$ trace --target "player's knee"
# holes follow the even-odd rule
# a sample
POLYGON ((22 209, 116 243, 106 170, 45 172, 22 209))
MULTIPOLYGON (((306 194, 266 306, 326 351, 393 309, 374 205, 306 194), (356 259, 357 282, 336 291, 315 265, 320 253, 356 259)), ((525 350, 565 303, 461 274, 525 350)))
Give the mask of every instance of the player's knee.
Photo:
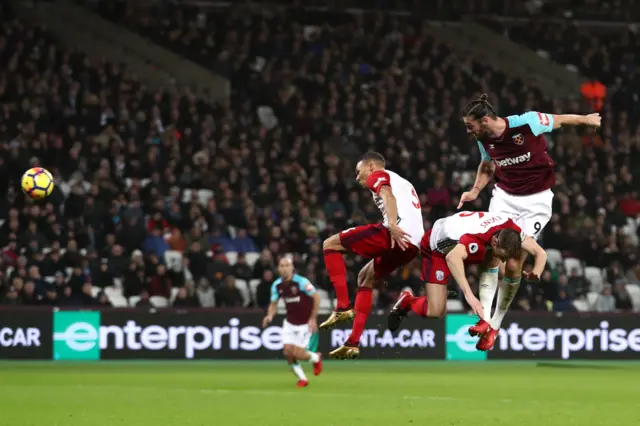
POLYGON ((283 349, 283 353, 285 357, 289 360, 292 358, 293 358, 294 353, 293 348, 289 345, 285 345, 283 349))
POLYGON ((341 250, 342 248, 338 234, 335 234, 328 238, 323 241, 323 250, 341 250))
POLYGON ((443 318, 446 313, 446 303, 444 304, 435 304, 428 306, 427 315, 428 317, 435 318, 443 318))

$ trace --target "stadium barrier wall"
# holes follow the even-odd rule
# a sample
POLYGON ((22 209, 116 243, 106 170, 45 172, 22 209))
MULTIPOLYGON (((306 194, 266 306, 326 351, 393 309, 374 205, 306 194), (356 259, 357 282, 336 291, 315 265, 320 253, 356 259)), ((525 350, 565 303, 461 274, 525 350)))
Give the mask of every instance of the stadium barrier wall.
MULTIPOLYGON (((206 310, 154 310, 116 309, 99 311, 0 308, 0 359, 84 360, 119 359, 281 359, 282 339, 281 318, 277 318, 266 330, 261 328, 262 312, 206 310)), ((386 316, 371 316, 361 342, 363 359, 438 359, 461 360, 524 359, 553 360, 614 360, 637 359, 640 351, 640 317, 633 315, 600 314, 558 316, 549 314, 533 315, 513 313, 507 317, 493 351, 486 353, 475 350, 476 339, 470 337, 466 329, 476 321, 474 316, 452 314, 441 320, 428 321, 412 316, 406 319, 401 330, 392 335, 386 328, 386 316)), ((350 333, 349 325, 320 334, 320 349, 324 354, 341 345, 350 333)))

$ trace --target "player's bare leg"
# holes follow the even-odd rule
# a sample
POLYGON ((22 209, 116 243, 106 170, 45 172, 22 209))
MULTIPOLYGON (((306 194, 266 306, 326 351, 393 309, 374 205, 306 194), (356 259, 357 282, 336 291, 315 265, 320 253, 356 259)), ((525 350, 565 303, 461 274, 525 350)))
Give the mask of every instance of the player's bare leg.
POLYGON ((469 335, 474 336, 483 335, 489 330, 490 326, 489 321, 491 317, 493 303, 500 279, 500 277, 504 277, 505 269, 505 263, 491 257, 481 268, 481 272, 479 278, 479 299, 482 305, 486 317, 480 319, 477 324, 469 328, 469 335))
POLYGON ((426 292, 426 296, 418 297, 414 296, 410 291, 403 291, 388 316, 388 328, 393 332, 399 328, 401 323, 411 310, 412 311, 423 318, 442 318, 446 312, 446 305, 448 293, 447 286, 433 283, 425 283, 426 292))
POLYGON ((374 260, 371 260, 363 267, 358 276, 358 291, 355 303, 355 318, 351 334, 344 345, 331 352, 330 356, 337 359, 353 359, 359 357, 359 341, 372 307, 374 285, 383 283, 381 279, 376 278, 374 268, 374 260))
POLYGON ((301 349, 293 345, 285 344, 283 350, 284 355, 294 374, 298 378, 297 387, 306 387, 308 384, 308 380, 301 366, 297 361, 296 354, 297 356, 297 349, 301 349))
POLYGON ((326 269, 335 291, 337 300, 337 305, 334 311, 327 320, 320 324, 319 329, 329 329, 335 327, 337 323, 351 320, 355 317, 355 313, 351 308, 348 291, 347 282, 347 273, 344 261, 343 253, 347 250, 342 246, 339 233, 327 238, 323 243, 323 252, 325 265, 326 269))
POLYGON ((503 320, 520 287, 522 268, 526 259, 528 254, 523 252, 519 259, 511 259, 506 262, 505 275, 499 286, 497 303, 495 312, 489 322, 490 327, 482 336, 476 346, 478 350, 488 351, 493 347, 503 320))

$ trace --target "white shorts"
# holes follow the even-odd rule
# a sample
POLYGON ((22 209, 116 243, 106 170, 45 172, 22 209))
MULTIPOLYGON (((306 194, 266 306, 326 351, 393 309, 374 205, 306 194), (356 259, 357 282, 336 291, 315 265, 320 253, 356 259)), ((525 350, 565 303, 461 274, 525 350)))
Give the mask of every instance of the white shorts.
POLYGON ((511 195, 496 186, 493 191, 489 209, 489 213, 505 214, 512 218, 527 236, 537 239, 544 228, 551 218, 552 214, 552 203, 554 195, 550 189, 534 194, 522 196, 511 195))
POLYGON ((285 345, 291 345, 305 349, 309 346, 309 342, 312 334, 309 328, 309 324, 294 325, 285 320, 284 319, 282 331, 283 343, 285 345))

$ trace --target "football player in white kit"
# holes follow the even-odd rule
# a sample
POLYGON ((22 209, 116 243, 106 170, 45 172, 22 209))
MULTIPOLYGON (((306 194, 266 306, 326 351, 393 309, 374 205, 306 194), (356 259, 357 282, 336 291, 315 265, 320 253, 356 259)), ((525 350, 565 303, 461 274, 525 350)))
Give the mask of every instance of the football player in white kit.
POLYGON ((323 245, 325 266, 335 289, 338 302, 336 309, 328 319, 320 325, 321 329, 331 328, 338 322, 354 319, 351 335, 342 346, 331 352, 330 356, 341 359, 351 359, 359 356, 359 342, 372 306, 373 286, 379 286, 390 273, 410 262, 417 256, 424 231, 420 201, 412 184, 394 172, 385 169, 385 158, 378 153, 371 152, 364 155, 356 165, 356 180, 371 191, 375 203, 382 213, 383 223, 365 225, 345 230, 325 240, 323 245), (358 289, 354 309, 351 309, 346 282, 346 270, 343 258, 343 252, 351 252, 372 259, 358 274, 358 289))
POLYGON ((455 215, 436 221, 431 230, 426 232, 421 243, 422 267, 422 277, 426 284, 426 296, 417 297, 408 291, 403 291, 389 315, 388 324, 390 330, 395 331, 410 310, 425 318, 440 318, 446 313, 447 290, 448 278, 452 275, 472 309, 482 320, 486 314, 479 300, 475 296, 465 276, 465 264, 481 264, 486 268, 497 273, 500 264, 506 261, 520 256, 520 252, 524 251, 534 256, 535 265, 531 275, 541 275, 546 263, 546 252, 531 238, 525 235, 519 227, 506 215, 499 215, 483 212, 461 212, 455 215))

